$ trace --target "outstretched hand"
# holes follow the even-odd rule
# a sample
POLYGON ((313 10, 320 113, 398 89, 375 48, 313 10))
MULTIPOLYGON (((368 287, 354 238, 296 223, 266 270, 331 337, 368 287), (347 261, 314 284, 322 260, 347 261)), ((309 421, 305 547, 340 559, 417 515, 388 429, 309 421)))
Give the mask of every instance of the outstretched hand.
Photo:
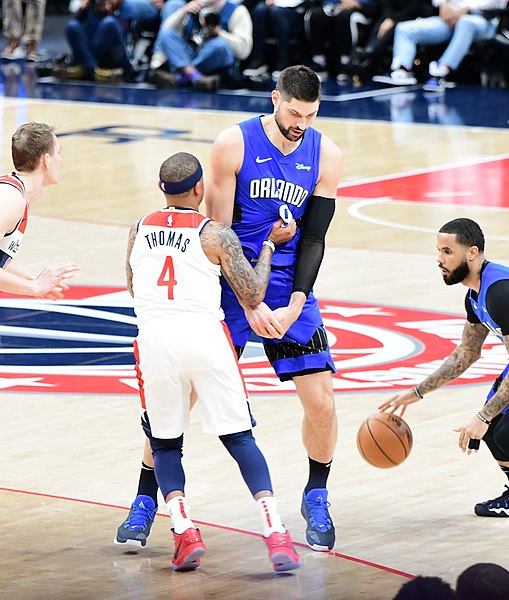
POLYGON ((395 413, 399 410, 399 416, 403 416, 406 410, 407 406, 416 402, 420 400, 416 394, 413 389, 407 391, 393 396, 377 408, 382 412, 386 412, 395 413))
POLYGON ((79 272, 80 268, 77 264, 72 264, 68 263, 55 266, 45 267, 38 276, 34 279, 34 296, 54 300, 63 299, 65 291, 70 288, 64 281, 73 277, 79 272))
POLYGON ((453 429, 453 431, 459 433, 458 445, 461 450, 469 455, 473 452, 477 453, 478 447, 472 448, 470 444, 469 445, 470 440, 480 440, 487 432, 489 425, 484 423, 475 415, 472 419, 463 425, 453 429))

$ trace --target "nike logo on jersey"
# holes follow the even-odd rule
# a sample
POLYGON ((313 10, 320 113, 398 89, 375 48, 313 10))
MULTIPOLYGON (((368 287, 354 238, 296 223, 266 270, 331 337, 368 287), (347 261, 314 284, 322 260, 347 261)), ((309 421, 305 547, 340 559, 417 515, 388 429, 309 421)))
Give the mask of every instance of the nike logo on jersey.
POLYGON ((263 159, 258 156, 256 158, 256 163, 260 164, 272 160, 272 158, 271 157, 267 158, 263 158, 263 159))

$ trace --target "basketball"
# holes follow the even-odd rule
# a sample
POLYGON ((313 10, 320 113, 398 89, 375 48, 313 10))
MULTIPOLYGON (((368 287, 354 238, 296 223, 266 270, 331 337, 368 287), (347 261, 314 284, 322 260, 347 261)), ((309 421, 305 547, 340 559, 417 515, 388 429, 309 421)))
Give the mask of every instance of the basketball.
POLYGON ((394 414, 381 412, 370 416, 361 424, 357 436, 357 445, 359 452, 366 462, 378 468, 388 468, 400 465, 408 456, 413 446, 413 438, 411 430, 407 423, 400 417, 394 414))

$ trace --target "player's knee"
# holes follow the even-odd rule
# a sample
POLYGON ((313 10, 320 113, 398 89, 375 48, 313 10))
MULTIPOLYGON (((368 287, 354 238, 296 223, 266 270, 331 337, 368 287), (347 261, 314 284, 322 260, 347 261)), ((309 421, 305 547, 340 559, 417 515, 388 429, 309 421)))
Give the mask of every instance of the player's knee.
POLYGON ((164 439, 151 437, 150 441, 152 449, 154 454, 162 450, 178 451, 182 454, 183 442, 183 434, 177 438, 168 439, 164 439))
POLYGON ((228 449, 236 447, 250 445, 256 442, 251 430, 246 430, 246 431, 230 434, 219 436, 219 438, 225 447, 228 449))

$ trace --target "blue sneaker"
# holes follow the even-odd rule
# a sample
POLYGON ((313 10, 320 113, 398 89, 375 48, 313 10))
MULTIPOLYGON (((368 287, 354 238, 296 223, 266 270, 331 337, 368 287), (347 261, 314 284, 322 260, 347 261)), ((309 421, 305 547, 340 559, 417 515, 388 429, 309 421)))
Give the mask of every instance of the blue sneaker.
POLYGON ((113 543, 123 545, 127 545, 139 547, 145 547, 157 511, 157 507, 154 501, 151 497, 143 495, 138 495, 134 500, 127 518, 118 529, 113 543))
POLYGON ((335 542, 335 529, 328 510, 330 503, 327 501, 328 493, 327 489, 311 489, 307 494, 303 494, 301 509, 301 513, 308 525, 306 531, 306 540, 309 546, 315 550, 320 551, 327 551, 333 549, 335 542))

